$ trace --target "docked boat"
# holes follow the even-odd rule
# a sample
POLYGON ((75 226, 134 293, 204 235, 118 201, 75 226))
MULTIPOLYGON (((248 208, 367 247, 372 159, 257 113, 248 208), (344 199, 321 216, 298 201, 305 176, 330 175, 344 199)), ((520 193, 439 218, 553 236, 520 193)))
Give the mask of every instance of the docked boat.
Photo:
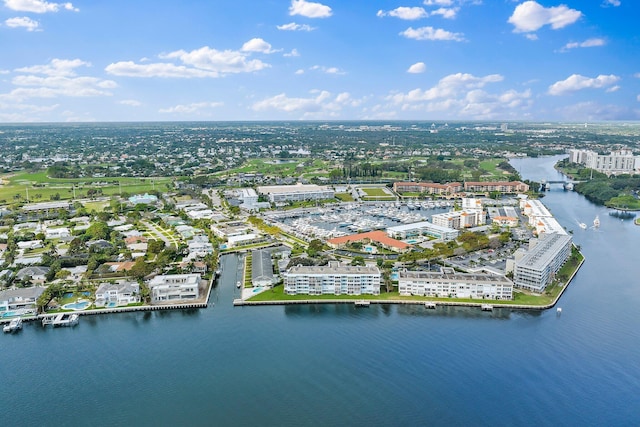
POLYGON ((52 317, 46 317, 42 319, 42 326, 52 325, 54 327, 63 326, 61 327, 72 326, 76 326, 79 322, 79 315, 74 313, 73 314, 65 313, 61 313, 52 317))
POLYGON ((597 215, 593 221, 593 226, 594 228, 598 228, 600 225, 599 215, 598 217, 597 215))
POLYGON ((237 288, 241 288, 241 281, 237 281, 236 286, 237 288))
POLYGON ((13 318, 8 324, 3 327, 3 332, 8 333, 12 333, 22 329, 22 319, 20 318, 13 318))

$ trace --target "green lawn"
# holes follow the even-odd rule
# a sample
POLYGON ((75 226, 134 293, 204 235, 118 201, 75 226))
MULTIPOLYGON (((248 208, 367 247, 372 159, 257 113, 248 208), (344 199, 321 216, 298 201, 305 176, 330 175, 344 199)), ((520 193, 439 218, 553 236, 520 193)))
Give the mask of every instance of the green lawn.
POLYGON ((349 193, 335 193, 335 197, 341 201, 344 202, 350 202, 354 200, 351 194, 349 193))
POLYGON ((549 304, 554 298, 550 296, 537 296, 516 292, 513 300, 485 300, 475 299, 441 298, 418 296, 400 296, 397 291, 387 293, 382 291, 380 295, 324 295, 320 296, 304 295, 288 295, 284 293, 284 287, 280 285, 258 294, 248 299, 248 301, 283 301, 306 300, 360 300, 364 299, 373 301, 378 300, 403 301, 423 301, 473 303, 488 303, 494 305, 512 304, 542 306, 549 304))
POLYGON ((379 188, 361 188, 361 189, 367 196, 376 197, 388 197, 391 195, 384 190, 385 189, 379 188))

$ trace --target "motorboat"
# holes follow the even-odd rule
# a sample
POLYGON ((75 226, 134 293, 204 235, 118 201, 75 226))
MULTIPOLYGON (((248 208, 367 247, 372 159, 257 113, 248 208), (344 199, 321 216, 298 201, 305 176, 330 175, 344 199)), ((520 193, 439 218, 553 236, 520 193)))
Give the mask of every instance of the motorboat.
POLYGON ((3 326, 3 332, 8 333, 12 333, 22 329, 22 318, 17 318, 12 319, 8 324, 7 324, 3 326))

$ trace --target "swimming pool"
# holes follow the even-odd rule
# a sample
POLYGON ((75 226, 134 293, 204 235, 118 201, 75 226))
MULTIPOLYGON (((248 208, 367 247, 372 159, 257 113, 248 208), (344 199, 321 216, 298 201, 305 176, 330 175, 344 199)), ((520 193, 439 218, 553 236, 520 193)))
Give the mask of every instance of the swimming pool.
POLYGON ((16 316, 17 314, 19 314, 14 311, 6 311, 1 314, 0 317, 4 318, 16 316))
POLYGON ((253 293, 257 293, 263 291, 263 288, 261 287, 256 287, 258 288, 254 288, 252 291, 253 293))
POLYGON ((76 301, 78 302, 70 303, 66 304, 61 307, 64 309, 79 310, 83 310, 87 308, 90 304, 90 302, 88 301, 76 301))
POLYGON ((110 302, 105 306, 108 308, 118 307, 116 306, 119 305, 115 302, 110 302))

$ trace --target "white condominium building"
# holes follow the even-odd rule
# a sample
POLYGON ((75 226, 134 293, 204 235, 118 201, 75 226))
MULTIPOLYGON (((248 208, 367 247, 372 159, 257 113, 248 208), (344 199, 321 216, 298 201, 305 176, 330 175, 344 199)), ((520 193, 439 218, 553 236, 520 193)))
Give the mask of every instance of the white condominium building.
POLYGON ((467 209, 459 211, 454 211, 432 215, 432 220, 433 224, 454 229, 461 229, 479 226, 486 224, 485 215, 482 210, 472 209, 467 209))
POLYGON ((458 298, 491 299, 497 300, 502 299, 513 299, 513 282, 504 276, 500 275, 481 273, 459 273, 450 268, 443 268, 441 272, 399 270, 399 294, 406 296, 415 295, 446 298, 458 298))
POLYGON ((199 285, 201 278, 200 274, 175 274, 171 275, 157 275, 148 282, 148 286, 150 290, 152 303, 158 303, 185 300, 193 300, 199 298, 199 285))
POLYGON ((616 150, 606 155, 602 155, 590 150, 574 150, 569 150, 569 160, 574 163, 582 164, 589 168, 608 175, 625 174, 632 174, 637 172, 640 165, 640 156, 634 156, 631 150, 627 149, 616 150))
POLYGON ((531 199, 522 198, 520 201, 520 206, 522 213, 528 217, 528 221, 530 226, 535 227, 539 219, 544 218, 553 218, 553 216, 548 209, 544 206, 540 200, 535 199, 531 199))
POLYGON ((302 294, 315 295, 332 294, 360 295, 367 294, 380 295, 381 272, 376 266, 357 266, 343 265, 334 261, 325 266, 304 266, 300 265, 292 267, 284 275, 284 293, 292 295, 302 294))
POLYGON ((530 240, 530 247, 526 254, 520 259, 516 260, 514 271, 514 286, 536 292, 542 292, 546 287, 553 280, 554 276, 560 269, 571 253, 572 237, 566 234, 552 233, 544 233, 537 239, 530 240))

